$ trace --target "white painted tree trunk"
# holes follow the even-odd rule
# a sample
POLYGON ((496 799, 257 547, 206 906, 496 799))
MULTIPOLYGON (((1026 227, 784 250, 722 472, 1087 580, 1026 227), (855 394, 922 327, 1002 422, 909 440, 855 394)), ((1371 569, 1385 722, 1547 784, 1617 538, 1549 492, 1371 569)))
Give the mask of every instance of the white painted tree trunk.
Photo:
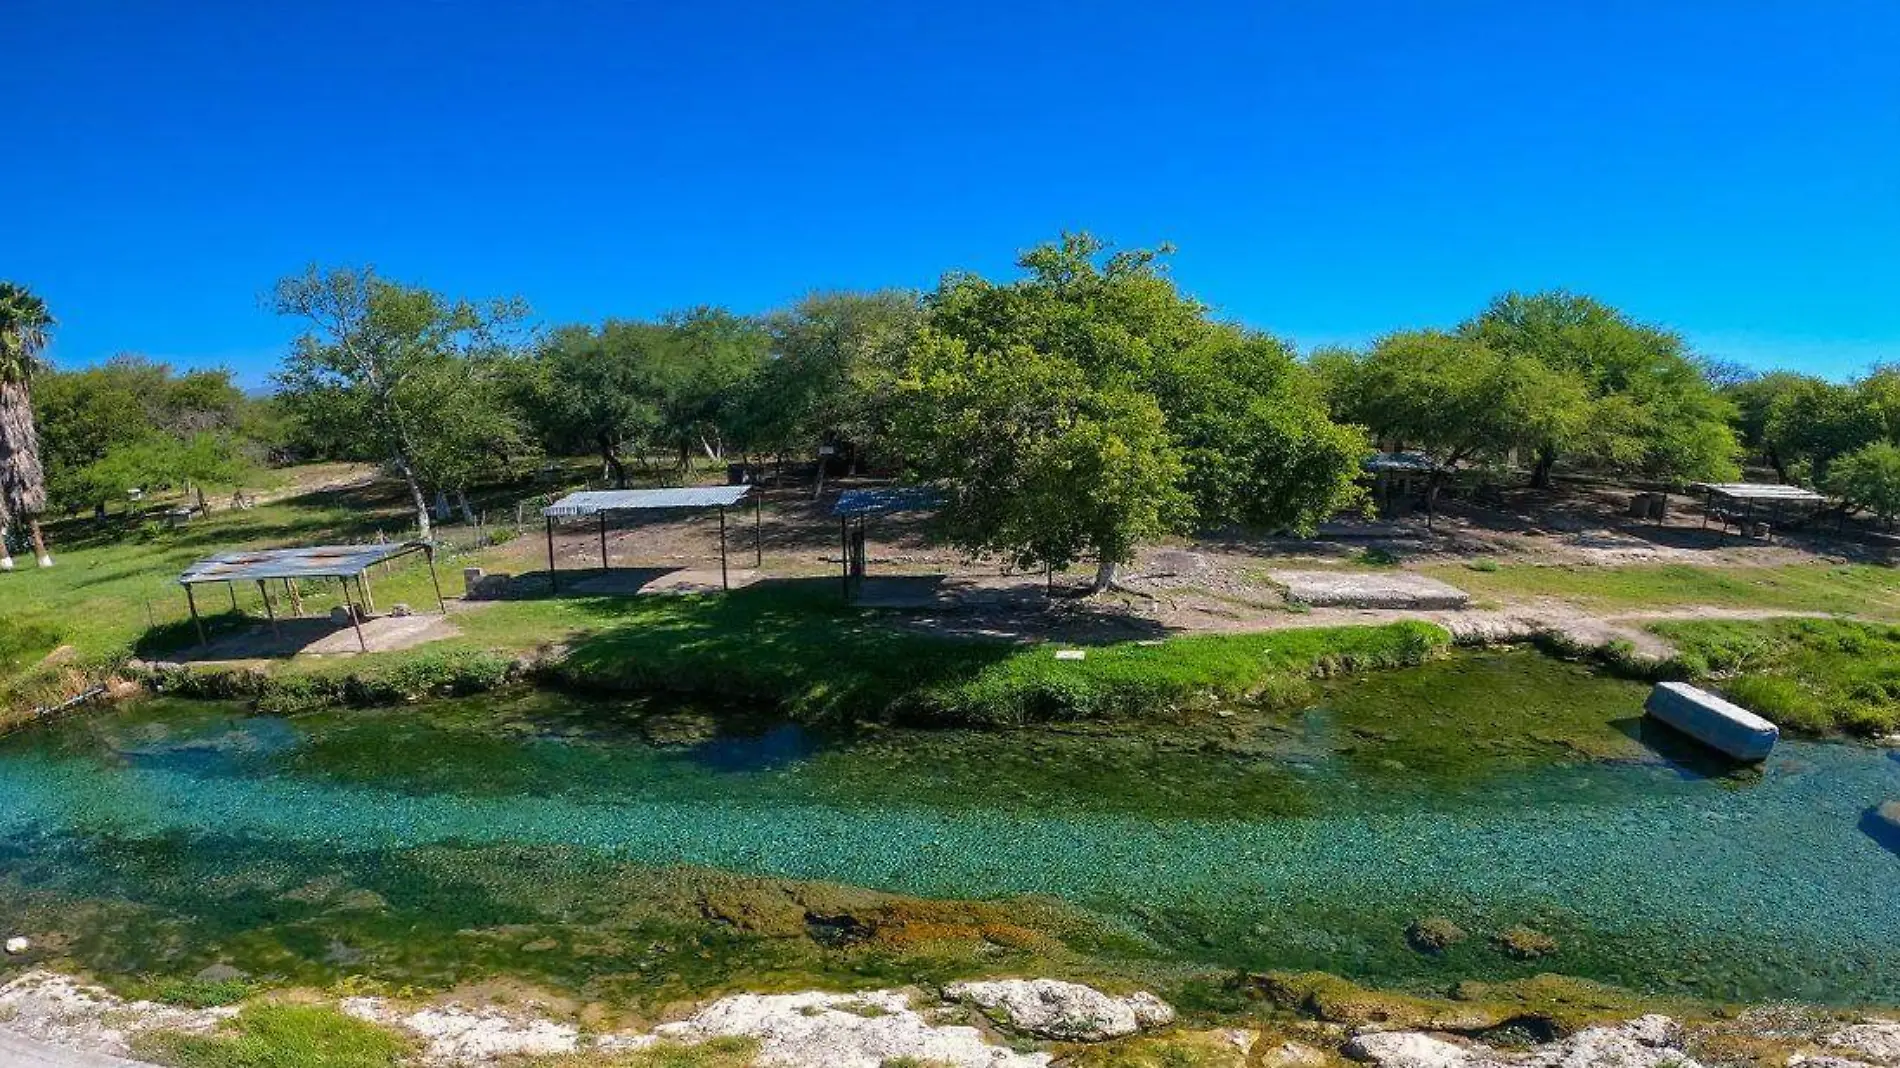
POLYGON ((0 572, 11 572, 15 566, 8 547, 8 528, 4 525, 0 525, 0 572))
POLYGON ((1102 560, 1099 565, 1091 590, 1092 593, 1103 593, 1110 589, 1114 582, 1118 571, 1118 564, 1110 560, 1102 560))
POLYGON ((49 568, 54 566, 54 561, 46 547, 41 527, 37 518, 30 518, 28 524, 32 542, 38 557, 38 566, 42 568, 49 568))

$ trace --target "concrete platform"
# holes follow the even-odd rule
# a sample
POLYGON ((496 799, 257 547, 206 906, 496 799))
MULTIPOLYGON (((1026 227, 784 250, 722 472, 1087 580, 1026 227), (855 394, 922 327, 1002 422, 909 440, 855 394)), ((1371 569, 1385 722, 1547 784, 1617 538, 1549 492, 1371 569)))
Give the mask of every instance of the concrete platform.
POLYGON ((1438 580, 1404 571, 1374 572, 1352 571, 1276 571, 1269 572, 1270 580, 1284 588, 1288 598, 1313 607, 1438 610, 1465 608, 1470 600, 1469 593, 1438 580))
MULTIPOLYGON (((584 576, 559 575, 559 588, 562 595, 575 594, 599 596, 674 595, 721 591, 724 587, 717 566, 710 568, 615 568, 605 572, 596 571, 584 576)), ((733 567, 726 573, 730 589, 739 589, 756 583, 761 575, 755 569, 733 567)))

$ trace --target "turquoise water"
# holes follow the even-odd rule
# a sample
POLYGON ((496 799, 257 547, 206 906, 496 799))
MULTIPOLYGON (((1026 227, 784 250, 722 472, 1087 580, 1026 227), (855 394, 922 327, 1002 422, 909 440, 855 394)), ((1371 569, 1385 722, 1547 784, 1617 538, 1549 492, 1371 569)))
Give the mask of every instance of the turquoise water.
MULTIPOLYGON (((1245 712, 1206 724, 1001 733, 889 731, 827 739, 767 721, 711 723, 689 710, 538 695, 287 718, 251 717, 230 706, 155 701, 135 710, 78 720, 0 745, 0 863, 9 892, 0 921, 46 930, 97 966, 169 970, 227 957, 285 973, 441 971, 473 930, 599 922, 643 872, 679 865, 955 899, 1056 898, 1128 937, 1126 951, 1193 966, 1320 968, 1366 980, 1422 985, 1559 970, 1654 992, 1846 1002, 1900 1000, 1900 854, 1869 833, 1868 809, 1900 793, 1900 759, 1862 746, 1787 742, 1761 771, 1727 771, 1669 761, 1633 718, 1643 692, 1523 653, 1465 659, 1344 686, 1291 717, 1245 712), (1407 921, 1441 913, 1479 936, 1442 958, 1424 958, 1403 944, 1407 921), (1481 935, 1522 922, 1558 937, 1555 957, 1517 963, 1490 949, 1481 935), (370 896, 369 918, 338 904, 339 887, 370 896)), ((587 974, 633 963, 609 953, 587 962, 587 974)))

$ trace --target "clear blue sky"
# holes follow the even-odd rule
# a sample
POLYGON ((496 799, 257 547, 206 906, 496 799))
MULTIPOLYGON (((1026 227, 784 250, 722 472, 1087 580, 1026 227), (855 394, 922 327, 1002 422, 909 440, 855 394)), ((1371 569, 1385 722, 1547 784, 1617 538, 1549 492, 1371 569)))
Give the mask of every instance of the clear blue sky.
POLYGON ((62 321, 53 356, 68 367, 135 350, 188 365, 228 365, 260 384, 293 330, 257 306, 270 281, 307 263, 373 263, 387 274, 466 295, 521 294, 550 324, 711 303, 755 311, 819 287, 928 286, 947 268, 1004 272, 1019 248, 1080 227, 1128 245, 1173 241, 1182 284, 1230 316, 1311 344, 1459 320, 1502 289, 1570 286, 1682 331, 1711 355, 1840 375, 1900 354, 1900 4, 1890 0, 1538 2, 1247 0, 1231 3, 712 3, 554 2, 6 0, 0 86, 9 134, 1 177, 0 273, 40 290, 62 321))

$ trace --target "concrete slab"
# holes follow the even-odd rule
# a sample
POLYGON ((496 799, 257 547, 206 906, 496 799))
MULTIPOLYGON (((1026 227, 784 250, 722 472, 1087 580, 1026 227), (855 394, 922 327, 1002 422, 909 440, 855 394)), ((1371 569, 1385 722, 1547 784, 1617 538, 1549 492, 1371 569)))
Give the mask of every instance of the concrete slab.
MULTIPOLYGON (((215 637, 207 648, 189 648, 178 659, 195 663, 288 658, 301 655, 328 656, 359 654, 361 650, 354 627, 332 622, 328 617, 280 619, 276 632, 266 623, 258 623, 247 631, 215 637)), ((363 638, 371 652, 397 651, 452 637, 460 633, 450 618, 431 613, 404 617, 379 616, 362 622, 363 638)))
POLYGON ((1362 572, 1356 571, 1276 571, 1269 572, 1270 580, 1283 587, 1288 598, 1315 607, 1438 610, 1463 608, 1470 602, 1469 594, 1446 583, 1425 576, 1403 571, 1362 572))

